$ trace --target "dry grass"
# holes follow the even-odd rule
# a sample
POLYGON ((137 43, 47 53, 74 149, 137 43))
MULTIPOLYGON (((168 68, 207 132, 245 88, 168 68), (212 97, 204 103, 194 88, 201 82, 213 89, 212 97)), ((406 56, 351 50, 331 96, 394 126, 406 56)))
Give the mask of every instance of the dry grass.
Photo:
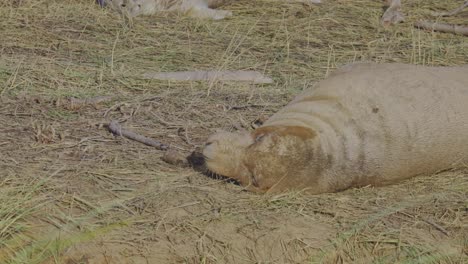
MULTIPOLYGON (((461 1, 409 0, 403 3, 407 22, 387 30, 378 25, 382 10, 380 1, 365 0, 359 1, 327 0, 322 6, 307 6, 270 0, 240 1, 225 8, 235 12, 234 18, 218 22, 202 21, 170 15, 137 18, 132 21, 98 8, 92 0, 0 0, 0 219, 0 256, 5 263, 87 263, 91 261, 106 263, 293 263, 462 263, 468 261, 468 172, 464 170, 422 177, 384 188, 365 188, 334 194, 309 196, 298 193, 275 196, 260 196, 244 192, 240 187, 208 178, 191 170, 171 166, 159 160, 163 153, 146 146, 110 135, 101 125, 117 118, 127 127, 167 143, 186 153, 199 146, 210 133, 219 128, 229 129, 237 123, 246 126, 262 115, 270 115, 291 99, 293 95, 322 78, 335 67, 354 61, 404 62, 433 65, 460 65, 468 62, 468 39, 462 36, 418 31, 411 26, 412 22, 430 16, 431 12, 451 9, 459 5, 461 1), (231 83, 196 83, 149 81, 137 77, 145 71, 212 69, 250 69, 264 72, 275 79, 274 85, 251 85, 231 83), (113 95, 114 100, 95 107, 68 108, 60 102, 68 96, 82 98, 113 95)), ((466 24, 466 12, 445 21, 466 24)))

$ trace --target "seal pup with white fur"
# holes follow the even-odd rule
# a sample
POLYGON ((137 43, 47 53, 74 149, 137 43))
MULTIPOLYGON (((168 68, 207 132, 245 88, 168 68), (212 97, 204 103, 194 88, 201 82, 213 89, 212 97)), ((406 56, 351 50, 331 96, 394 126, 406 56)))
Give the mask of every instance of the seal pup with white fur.
MULTIPOLYGON (((126 14, 131 17, 135 17, 141 15, 152 15, 161 12, 176 12, 193 17, 219 20, 232 16, 232 12, 227 10, 222 10, 214 9, 236 0, 95 0, 103 7, 108 5, 113 9, 121 13, 126 14)), ((296 2, 312 4, 316 4, 321 3, 321 0, 288 0, 288 2, 296 2)))
POLYGON ((213 9, 222 5, 232 1, 233 0, 97 0, 102 7, 107 5, 118 12, 126 14, 131 17, 135 17, 141 15, 152 15, 159 12, 176 12, 194 17, 219 20, 233 15, 231 11, 213 9))

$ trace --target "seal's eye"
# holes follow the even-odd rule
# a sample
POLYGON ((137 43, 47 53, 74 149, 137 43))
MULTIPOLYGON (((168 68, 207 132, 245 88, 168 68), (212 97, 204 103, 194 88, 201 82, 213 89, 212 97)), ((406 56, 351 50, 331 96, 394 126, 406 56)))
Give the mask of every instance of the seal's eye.
POLYGON ((214 142, 207 142, 206 144, 205 142, 205 147, 211 146, 210 145, 214 142))
POLYGON ((265 134, 260 134, 256 136, 255 141, 258 142, 264 138, 265 134))

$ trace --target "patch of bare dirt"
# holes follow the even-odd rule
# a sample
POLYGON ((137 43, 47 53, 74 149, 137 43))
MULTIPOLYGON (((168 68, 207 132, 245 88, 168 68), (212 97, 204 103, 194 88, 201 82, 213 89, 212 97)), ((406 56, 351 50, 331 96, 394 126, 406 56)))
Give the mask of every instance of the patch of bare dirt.
MULTIPOLYGON (((88 263, 104 263, 111 260, 112 263, 149 263, 258 263, 304 263, 321 248, 327 246, 336 232, 330 225, 309 219, 303 219, 289 215, 270 215, 232 216, 217 216, 198 220, 184 221, 188 214, 182 210, 173 210, 170 215, 166 215, 145 236, 147 240, 141 246, 135 242, 129 242, 129 237, 124 238, 110 235, 108 239, 102 239, 101 241, 73 248, 67 256, 67 263, 78 263, 85 255, 88 263)), ((127 231, 130 237, 135 235, 135 229, 127 231)))

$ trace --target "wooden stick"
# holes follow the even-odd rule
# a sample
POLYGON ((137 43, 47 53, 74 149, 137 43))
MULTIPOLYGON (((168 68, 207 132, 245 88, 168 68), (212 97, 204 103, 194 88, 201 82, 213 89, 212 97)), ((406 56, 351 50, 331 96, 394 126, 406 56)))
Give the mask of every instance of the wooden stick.
POLYGON ((433 16, 440 16, 444 17, 457 15, 457 14, 461 13, 464 9, 468 7, 468 1, 465 1, 462 5, 455 9, 451 11, 447 12, 434 13, 433 16))
POLYGON ((120 125, 117 120, 112 120, 108 126, 109 131, 113 133, 114 135, 123 136, 130 139, 134 140, 149 146, 152 146, 160 150, 166 150, 170 147, 169 146, 165 144, 155 140, 136 133, 134 132, 123 129, 120 125))
POLYGON ((452 24, 434 22, 426 21, 419 21, 414 24, 414 26, 418 28, 423 29, 442 32, 447 33, 460 34, 466 36, 468 36, 468 26, 463 26, 452 24))
POLYGON ((422 220, 427 223, 431 225, 441 232, 447 236, 449 236, 449 232, 444 228, 438 224, 431 220, 427 219, 425 219, 423 218, 422 220))
POLYGON ((250 82, 260 84, 266 84, 273 83, 273 80, 270 78, 265 76, 259 72, 253 71, 213 71, 191 71, 169 72, 148 72, 141 76, 145 79, 170 80, 177 81, 209 81, 213 80, 226 81, 235 81, 250 82))

